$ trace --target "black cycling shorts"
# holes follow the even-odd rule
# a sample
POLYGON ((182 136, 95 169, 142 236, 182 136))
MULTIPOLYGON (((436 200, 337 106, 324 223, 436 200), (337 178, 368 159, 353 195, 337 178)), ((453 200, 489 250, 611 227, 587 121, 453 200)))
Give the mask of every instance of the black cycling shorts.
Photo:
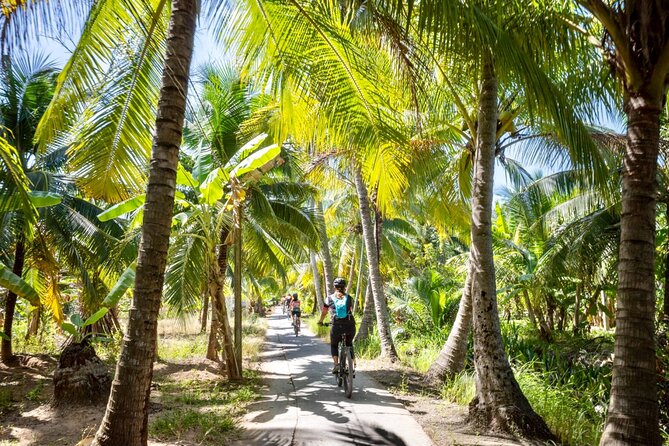
MULTIPOLYGON (((350 320, 336 321, 331 325, 330 336, 331 356, 338 356, 338 345, 341 338, 342 334, 346 334, 346 346, 353 347, 353 340, 356 333, 356 328, 355 321, 351 318, 350 320)), ((353 348, 351 350, 352 357, 354 357, 353 348)))

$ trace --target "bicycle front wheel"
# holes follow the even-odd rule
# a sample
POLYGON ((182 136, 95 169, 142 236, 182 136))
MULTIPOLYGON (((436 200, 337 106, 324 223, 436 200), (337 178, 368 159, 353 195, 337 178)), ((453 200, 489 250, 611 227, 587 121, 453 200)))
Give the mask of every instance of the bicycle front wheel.
POLYGON ((347 398, 351 398, 353 387, 353 375, 354 371, 353 360, 350 348, 346 348, 346 363, 345 388, 345 393, 347 398))

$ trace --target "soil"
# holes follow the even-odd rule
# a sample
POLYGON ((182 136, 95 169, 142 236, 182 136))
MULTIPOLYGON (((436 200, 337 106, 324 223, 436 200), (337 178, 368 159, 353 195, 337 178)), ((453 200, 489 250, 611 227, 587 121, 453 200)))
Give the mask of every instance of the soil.
POLYGON ((532 444, 520 440, 479 434, 466 423, 467 408, 448 401, 443 400, 435 389, 423 383, 423 376, 415 371, 399 364, 392 364, 384 361, 376 360, 369 361, 359 360, 357 369, 365 371, 394 394, 395 398, 401 402, 416 419, 430 437, 436 446, 514 446, 532 444))
MULTIPOLYGON (((58 359, 46 355, 20 356, 18 365, 10 368, 0 363, 0 446, 72 446, 82 441, 82 445, 87 444, 85 440, 93 436, 104 414, 105 404, 93 406, 69 407, 56 407, 52 406, 53 384, 52 376, 58 359)), ((216 374, 217 364, 205 359, 199 360, 190 359, 186 361, 155 363, 154 374, 156 380, 180 381, 185 380, 218 380, 221 376, 216 374)), ((150 419, 162 410, 159 391, 153 391, 152 396, 152 408, 150 419)), ((149 441, 150 446, 184 446, 185 442, 167 443, 149 441)), ((115 371, 111 367, 110 374, 115 371)))

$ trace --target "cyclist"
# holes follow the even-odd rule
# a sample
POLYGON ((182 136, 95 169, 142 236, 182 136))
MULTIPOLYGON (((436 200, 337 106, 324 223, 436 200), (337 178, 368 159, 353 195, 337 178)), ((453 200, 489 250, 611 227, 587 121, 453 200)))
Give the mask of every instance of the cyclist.
POLYGON ((336 278, 333 283, 335 290, 333 294, 326 297, 318 325, 322 325, 325 317, 328 312, 330 313, 331 322, 330 341, 331 354, 334 362, 333 374, 337 374, 339 370, 338 345, 341 338, 342 334, 346 334, 346 345, 351 348, 351 355, 355 363, 355 357, 353 351, 353 341, 356 331, 356 327, 352 312, 353 304, 353 300, 351 296, 346 293, 346 281, 342 278, 336 278))
POLYGON ((293 322, 292 325, 299 323, 299 319, 301 315, 301 311, 300 307, 301 303, 298 297, 297 293, 293 293, 290 301, 289 302, 289 308, 291 309, 291 313, 293 322))
POLYGON ((284 296, 283 305, 284 309, 284 313, 286 313, 290 319, 292 317, 290 313, 290 308, 291 296, 292 295, 288 294, 284 296))

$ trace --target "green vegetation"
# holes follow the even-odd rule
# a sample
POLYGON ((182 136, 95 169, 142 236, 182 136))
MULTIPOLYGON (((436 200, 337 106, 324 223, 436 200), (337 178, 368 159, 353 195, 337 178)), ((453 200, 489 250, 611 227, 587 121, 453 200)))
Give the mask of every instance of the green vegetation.
MULTIPOLYGON (((90 340, 107 365, 120 364, 114 384, 127 393, 111 400, 109 412, 142 418, 150 404, 128 395, 150 395, 154 353, 161 367, 227 356, 225 375, 234 382, 259 355, 265 326, 261 314, 284 293, 299 292, 306 315, 331 291, 334 277, 344 277, 356 302, 356 318, 371 334, 356 345, 358 357, 394 359, 431 379, 443 398, 465 405, 478 395, 469 412, 482 432, 492 424, 543 442, 558 439, 569 445, 614 443, 619 437, 654 446, 669 439, 669 183, 667 92, 669 88, 669 35, 667 2, 620 0, 453 1, 445 0, 351 2, 324 0, 210 2, 127 0, 44 2, 18 0, 1 9, 3 39, 0 72, 0 300, 3 307, 0 358, 9 368, 17 363, 16 353, 56 355, 70 341, 90 340), (191 68, 193 28, 181 39, 170 39, 169 30, 197 24, 210 30, 226 59, 191 68), (69 62, 59 65, 32 51, 43 34, 64 35, 75 29, 69 62), (159 343, 139 339, 135 324, 153 328, 162 319, 159 343), (658 388, 627 385, 613 376, 658 383, 658 388), (124 360, 145 371, 132 379, 124 360), (603 127, 618 120, 627 131, 603 127), (486 398, 494 381, 499 398, 486 398), (479 375, 477 388, 472 378, 475 358, 479 375), (516 391, 515 378, 532 407, 516 391), (508 406, 523 413, 513 420, 508 406)), ((204 445, 224 441, 255 392, 252 384, 163 381, 157 380, 166 409, 150 425, 155 438, 180 440, 192 434, 204 445)), ((12 407, 12 390, 0 386, 0 413, 12 407)), ((21 396, 31 401, 45 400, 41 382, 21 396)), ((311 318, 308 325, 322 337, 328 333, 311 318)))
POLYGON ((177 441, 194 436, 200 444, 216 445, 234 438, 238 432, 237 420, 245 413, 245 407, 258 397, 258 387, 259 383, 255 374, 247 372, 245 384, 220 383, 215 381, 185 380, 176 382, 170 381, 158 381, 161 405, 169 408, 156 416, 151 422, 149 428, 150 435, 157 440, 166 441, 177 441))

